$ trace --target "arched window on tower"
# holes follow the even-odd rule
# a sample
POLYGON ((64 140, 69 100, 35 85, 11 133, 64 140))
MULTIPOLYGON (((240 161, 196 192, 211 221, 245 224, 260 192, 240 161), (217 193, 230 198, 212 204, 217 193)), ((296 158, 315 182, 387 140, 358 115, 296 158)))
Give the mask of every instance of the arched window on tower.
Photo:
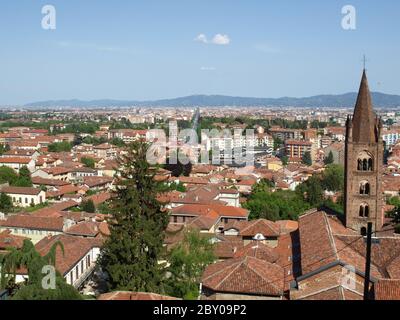
POLYGON ((361 151, 363 152, 359 153, 357 160, 357 170, 360 171, 373 171, 374 169, 373 165, 374 165, 373 157, 372 157, 370 153, 366 151, 361 151))
POLYGON ((369 195, 370 193, 370 185, 368 181, 362 181, 361 183, 360 181, 359 188, 359 194, 362 195, 369 195))
POLYGON ((360 205, 359 210, 359 216, 365 218, 369 217, 369 208, 368 204, 364 203, 360 205))
POLYGON ((373 161, 371 157, 368 161, 368 171, 373 171, 373 161))

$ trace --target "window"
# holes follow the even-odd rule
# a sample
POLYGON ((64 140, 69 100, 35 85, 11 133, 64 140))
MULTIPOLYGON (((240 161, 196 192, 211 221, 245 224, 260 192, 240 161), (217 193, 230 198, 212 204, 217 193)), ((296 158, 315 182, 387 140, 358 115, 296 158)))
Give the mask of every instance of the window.
POLYGON ((363 151, 358 155, 357 166, 357 170, 360 171, 373 171, 373 159, 369 152, 365 151, 363 151))
POLYGON ((176 223, 177 223, 178 217, 177 216, 173 216, 173 222, 176 223))
POLYGON ((362 217, 369 217, 369 208, 368 204, 364 204, 366 203, 362 204, 361 203, 359 210, 359 216, 362 217))
POLYGON ((82 259, 81 264, 81 274, 83 274, 84 270, 84 263, 82 259))
POLYGON ((363 227, 360 229, 360 233, 362 236, 366 236, 367 235, 367 231, 366 227, 363 227))
POLYGON ((79 275, 79 269, 77 265, 75 269, 76 275, 76 279, 78 279, 79 275))
POLYGON ((370 185, 368 181, 362 181, 361 183, 360 181, 359 190, 359 194, 362 195, 369 195, 370 193, 370 185))
POLYGON ((28 198, 25 198, 25 202, 27 205, 28 201, 28 198))
POLYGON ((73 282, 73 271, 71 271, 70 276, 70 283, 72 286, 73 282))

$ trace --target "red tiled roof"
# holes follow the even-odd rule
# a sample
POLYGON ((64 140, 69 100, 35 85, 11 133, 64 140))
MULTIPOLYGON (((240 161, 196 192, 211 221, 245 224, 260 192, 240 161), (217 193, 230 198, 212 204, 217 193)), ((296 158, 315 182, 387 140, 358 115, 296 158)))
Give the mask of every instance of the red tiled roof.
POLYGON ((32 160, 31 158, 23 157, 10 157, 6 156, 8 157, 0 157, 0 163, 12 163, 25 164, 29 164, 32 160))
POLYGON ((83 179, 83 183, 88 186, 91 187, 95 187, 105 185, 112 182, 113 180, 113 178, 107 177, 103 177, 93 176, 91 177, 84 177, 83 179))
POLYGON ((71 169, 63 167, 50 167, 52 168, 48 168, 40 169, 47 173, 53 175, 57 175, 66 174, 72 171, 71 170, 71 169))
POLYGON ((98 223, 90 221, 86 221, 75 224, 65 231, 66 234, 81 236, 86 236, 95 237, 99 232, 99 230, 98 223))
POLYGON ((56 179, 49 179, 38 177, 32 177, 32 183, 38 185, 57 186, 61 186, 68 185, 69 183, 69 182, 56 179))
POLYGON ((9 248, 18 248, 18 249, 22 247, 24 240, 26 240, 30 238, 14 235, 11 232, 11 230, 6 230, 2 232, 0 232, 0 250, 3 250, 9 248))
POLYGON ((103 294, 101 294, 98 298, 98 300, 182 300, 180 299, 168 296, 161 295, 153 293, 143 292, 135 292, 121 291, 117 291, 115 292, 111 292, 103 294))
POLYGON ((254 220, 247 223, 240 229, 240 235, 243 236, 249 237, 249 236, 253 237, 257 234, 261 234, 266 237, 278 237, 280 234, 280 227, 274 222, 264 219, 257 219, 259 220, 254 220))
POLYGON ((254 241, 241 248, 235 252, 234 257, 235 258, 243 257, 247 256, 254 257, 261 260, 264 260, 268 262, 273 263, 277 262, 279 258, 279 254, 278 254, 270 247, 260 242, 256 241, 254 241))
POLYGON ((104 192, 102 193, 97 194, 87 197, 86 196, 86 200, 92 200, 95 205, 98 205, 107 201, 111 199, 112 198, 112 194, 108 192, 104 192))
POLYGON ((62 232, 64 223, 63 218, 57 217, 43 217, 31 215, 26 215, 21 214, 15 215, 8 216, 6 220, 0 220, 0 226, 6 227, 17 228, 21 228, 38 230, 57 231, 62 232))
POLYGON ((284 270, 279 266, 262 260, 247 256, 243 258, 235 258, 213 264, 208 266, 202 276, 202 286, 208 288, 215 292, 224 292, 235 293, 252 294, 268 296, 282 296, 284 289, 284 270))
POLYGON ((396 280, 381 279, 376 283, 374 287, 375 295, 375 299, 378 300, 400 300, 400 280, 396 279, 396 280))
POLYGON ((187 204, 172 209, 171 215, 187 215, 191 216, 208 215, 211 211, 215 211, 220 217, 234 217, 247 218, 249 213, 248 210, 241 208, 230 206, 216 205, 194 204, 187 204))
POLYGON ((37 195, 42 191, 40 188, 24 187, 3 187, 0 191, 3 193, 11 194, 30 195, 37 195))
POLYGON ((60 273, 64 275, 68 272, 94 247, 101 247, 103 241, 96 238, 83 238, 74 236, 64 235, 59 235, 55 236, 49 237, 44 238, 40 241, 35 246, 37 250, 42 256, 47 254, 52 246, 58 241, 60 241, 64 248, 64 253, 59 246, 57 247, 56 254, 56 268, 60 273))

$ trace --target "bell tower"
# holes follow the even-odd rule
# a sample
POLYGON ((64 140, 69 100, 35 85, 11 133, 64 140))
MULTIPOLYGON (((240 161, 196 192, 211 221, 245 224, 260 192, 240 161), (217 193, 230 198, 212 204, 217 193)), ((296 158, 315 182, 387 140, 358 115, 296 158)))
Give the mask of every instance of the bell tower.
POLYGON ((366 229, 368 222, 372 222, 374 231, 382 228, 384 219, 382 186, 381 179, 383 167, 383 160, 384 146, 381 135, 382 127, 382 121, 377 116, 373 110, 372 101, 365 69, 364 69, 353 116, 348 116, 346 123, 345 164, 345 205, 346 227, 363 233, 366 229))

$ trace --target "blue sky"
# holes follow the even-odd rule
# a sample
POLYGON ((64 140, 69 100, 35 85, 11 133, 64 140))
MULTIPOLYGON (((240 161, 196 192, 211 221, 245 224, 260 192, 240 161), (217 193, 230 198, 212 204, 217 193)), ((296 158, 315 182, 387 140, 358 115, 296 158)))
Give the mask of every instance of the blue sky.
POLYGON ((219 94, 262 97, 301 96, 330 93, 336 94, 357 90, 361 74, 363 53, 367 54, 367 66, 371 89, 388 93, 400 94, 397 76, 400 72, 400 42, 398 30, 400 30, 400 2, 396 0, 378 1, 342 1, 282 0, 278 1, 256 0, 116 0, 46 0, 1 0, 0 5, 0 104, 22 104, 39 100, 60 99, 150 99, 169 98, 193 94, 219 94), (47 4, 55 5, 57 15, 57 30, 45 30, 41 29, 42 7, 47 4), (344 30, 341 26, 342 6, 352 4, 356 8, 357 30, 344 30), (195 41, 200 34, 205 36, 208 41, 195 41))

